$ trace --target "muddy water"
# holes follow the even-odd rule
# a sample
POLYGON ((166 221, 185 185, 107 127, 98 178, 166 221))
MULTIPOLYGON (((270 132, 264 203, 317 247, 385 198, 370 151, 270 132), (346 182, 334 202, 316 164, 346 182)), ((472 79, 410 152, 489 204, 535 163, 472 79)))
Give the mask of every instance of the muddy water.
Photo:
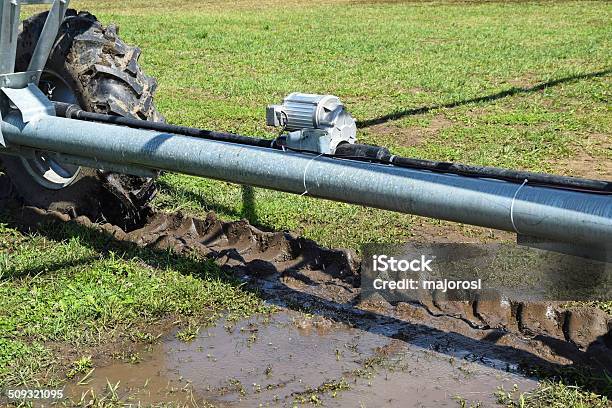
POLYGON ((458 396, 470 401, 482 401, 485 407, 494 403, 493 392, 502 384, 507 390, 517 383, 522 390, 533 388, 536 383, 519 375, 418 347, 382 335, 353 328, 321 318, 294 312, 283 312, 266 319, 261 318, 232 323, 221 320, 216 326, 202 329, 195 340, 185 344, 170 334, 149 352, 142 353, 142 361, 136 364, 122 363, 96 369, 87 385, 73 385, 66 390, 72 399, 79 400, 82 393, 94 391, 100 395, 109 384, 119 384, 116 393, 124 402, 143 405, 164 402, 175 402, 193 406, 204 401, 223 407, 290 406, 297 402, 322 403, 326 406, 349 407, 456 407, 458 396))
POLYGON ((189 386, 170 370, 166 366, 167 357, 162 346, 158 345, 146 351, 142 356, 142 360, 138 363, 118 363, 95 369, 91 375, 82 377, 78 382, 67 385, 64 391, 65 396, 78 406, 85 405, 90 401, 104 399, 109 400, 114 398, 113 394, 123 403, 127 406, 131 404, 136 405, 147 406, 164 402, 171 402, 187 406, 195 405, 196 398, 189 386), (113 393, 108 389, 113 387, 113 393))

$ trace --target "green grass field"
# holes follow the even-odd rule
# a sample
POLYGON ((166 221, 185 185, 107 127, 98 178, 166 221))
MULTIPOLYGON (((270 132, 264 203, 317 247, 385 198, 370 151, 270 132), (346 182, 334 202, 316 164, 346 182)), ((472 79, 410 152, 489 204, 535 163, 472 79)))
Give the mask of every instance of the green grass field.
MULTIPOLYGON (((612 8, 608 3, 466 3, 339 2, 322 4, 273 2, 237 2, 231 7, 196 2, 184 4, 171 2, 162 10, 144 13, 144 9, 82 3, 105 21, 118 22, 123 38, 144 48, 143 63, 148 73, 159 78, 158 106, 171 123, 271 137, 277 134, 265 125, 265 107, 293 91, 338 94, 361 124, 359 140, 389 146, 395 154, 611 179, 612 144, 610 138, 612 123, 609 107, 612 46, 609 25, 612 8)), ((163 193, 157 200, 158 208, 202 214, 211 209, 230 219, 246 218, 267 228, 295 230, 326 245, 357 248, 362 242, 403 240, 413 234, 422 220, 410 216, 255 189, 244 202, 245 190, 230 184, 167 174, 162 180, 163 193)))
MULTIPOLYGON (((157 106, 171 123, 269 137, 277 136, 274 130, 265 126, 265 106, 294 91, 338 94, 360 123, 359 140, 387 146, 396 154, 600 178, 612 179, 612 117, 610 107, 612 68, 612 4, 608 2, 464 2, 268 1, 205 2, 172 0, 157 4, 141 0, 123 1, 72 1, 72 7, 93 12, 103 23, 118 23, 123 40, 143 48, 141 62, 148 74, 158 78, 157 106)), ((258 297, 242 289, 210 262, 108 245, 104 238, 71 229, 45 230, 33 236, 17 232, 6 218, 0 228, 0 390, 8 385, 61 382, 72 363, 61 350, 78 350, 114 344, 129 331, 137 342, 151 338, 150 326, 170 320, 212 319, 228 309, 236 318, 265 310, 258 297)), ((246 218, 264 228, 293 231, 327 245, 354 248, 365 242, 396 242, 413 238, 435 240, 449 236, 472 240, 512 238, 502 233, 405 215, 166 173, 160 180, 161 191, 154 204, 157 209, 202 215, 213 209, 224 219, 246 218)), ((570 406, 608 406, 604 399, 564 385, 553 386, 546 382, 536 394, 525 398, 525 407, 570 406)))

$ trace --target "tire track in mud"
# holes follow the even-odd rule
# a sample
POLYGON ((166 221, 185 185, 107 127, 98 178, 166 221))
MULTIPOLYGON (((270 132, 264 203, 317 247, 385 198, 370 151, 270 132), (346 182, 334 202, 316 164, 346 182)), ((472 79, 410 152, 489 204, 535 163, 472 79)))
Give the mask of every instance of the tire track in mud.
POLYGON ((16 202, 5 202, 2 208, 13 207, 12 215, 20 226, 36 229, 40 224, 70 222, 105 233, 117 241, 163 251, 171 250, 178 254, 193 252, 214 260, 222 269, 242 280, 269 302, 323 316, 329 319, 437 351, 475 360, 501 368, 524 363, 545 366, 576 364, 608 369, 612 366, 612 318, 601 310, 591 307, 563 308, 557 303, 494 302, 437 302, 433 300, 416 304, 402 302, 392 305, 381 298, 360 299, 359 259, 351 250, 322 248, 312 241, 286 232, 265 232, 251 225, 246 221, 223 222, 210 212, 204 220, 177 213, 153 213, 142 228, 127 232, 112 224, 97 224, 83 216, 72 218, 68 215, 33 207, 18 207, 16 202))

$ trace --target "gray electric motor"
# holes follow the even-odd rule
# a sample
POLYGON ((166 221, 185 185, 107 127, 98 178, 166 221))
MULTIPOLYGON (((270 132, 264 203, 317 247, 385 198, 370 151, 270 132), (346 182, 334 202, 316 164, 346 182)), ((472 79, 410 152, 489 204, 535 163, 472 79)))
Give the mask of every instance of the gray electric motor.
POLYGON ((284 98, 282 105, 271 105, 267 107, 266 120, 269 126, 281 127, 291 132, 287 136, 287 147, 297 150, 309 151, 318 153, 333 154, 340 143, 356 143, 356 123, 340 101, 338 97, 331 95, 321 95, 298 93, 293 93, 284 98))

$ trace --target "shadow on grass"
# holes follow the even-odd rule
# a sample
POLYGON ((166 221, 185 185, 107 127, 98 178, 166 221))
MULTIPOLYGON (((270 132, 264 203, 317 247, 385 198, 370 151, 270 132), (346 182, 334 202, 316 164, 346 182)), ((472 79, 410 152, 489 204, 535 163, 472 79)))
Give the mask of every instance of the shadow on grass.
MULTIPOLYGON (((47 263, 43 266, 11 270, 9 266, 0 276, 0 282, 4 280, 16 279, 25 276, 31 276, 46 273, 52 273, 67 268, 72 268, 72 267, 88 265, 100 258, 97 255, 68 261, 66 261, 47 263)), ((0 216, 0 222, 4 221, 0 216)))
POLYGON ((157 184, 161 191, 169 193, 171 195, 177 195, 185 197, 189 201, 193 202, 199 205, 202 210, 207 211, 211 211, 231 217, 238 218, 242 218, 248 220, 251 224, 269 232, 273 230, 272 226, 261 223, 256 212, 256 200, 254 187, 245 185, 241 185, 241 193, 242 205, 240 210, 224 205, 213 200, 208 200, 202 195, 186 189, 179 185, 171 184, 161 179, 157 179, 157 184))
POLYGON ((606 76, 612 73, 612 69, 608 69, 590 73, 575 75, 562 78, 538 84, 531 87, 513 87, 507 90, 493 94, 464 100, 447 103, 403 110, 390 113, 386 115, 375 118, 357 121, 357 128, 367 128, 373 126, 400 119, 407 116, 424 114, 430 111, 445 108, 453 108, 473 103, 491 102, 508 97, 520 94, 525 94, 537 92, 561 84, 574 82, 580 80, 606 76))
POLYGON ((242 208, 240 216, 245 219, 249 220, 250 223, 254 225, 258 225, 259 221, 256 212, 256 206, 254 188, 251 186, 245 185, 241 185, 242 197, 242 208))

